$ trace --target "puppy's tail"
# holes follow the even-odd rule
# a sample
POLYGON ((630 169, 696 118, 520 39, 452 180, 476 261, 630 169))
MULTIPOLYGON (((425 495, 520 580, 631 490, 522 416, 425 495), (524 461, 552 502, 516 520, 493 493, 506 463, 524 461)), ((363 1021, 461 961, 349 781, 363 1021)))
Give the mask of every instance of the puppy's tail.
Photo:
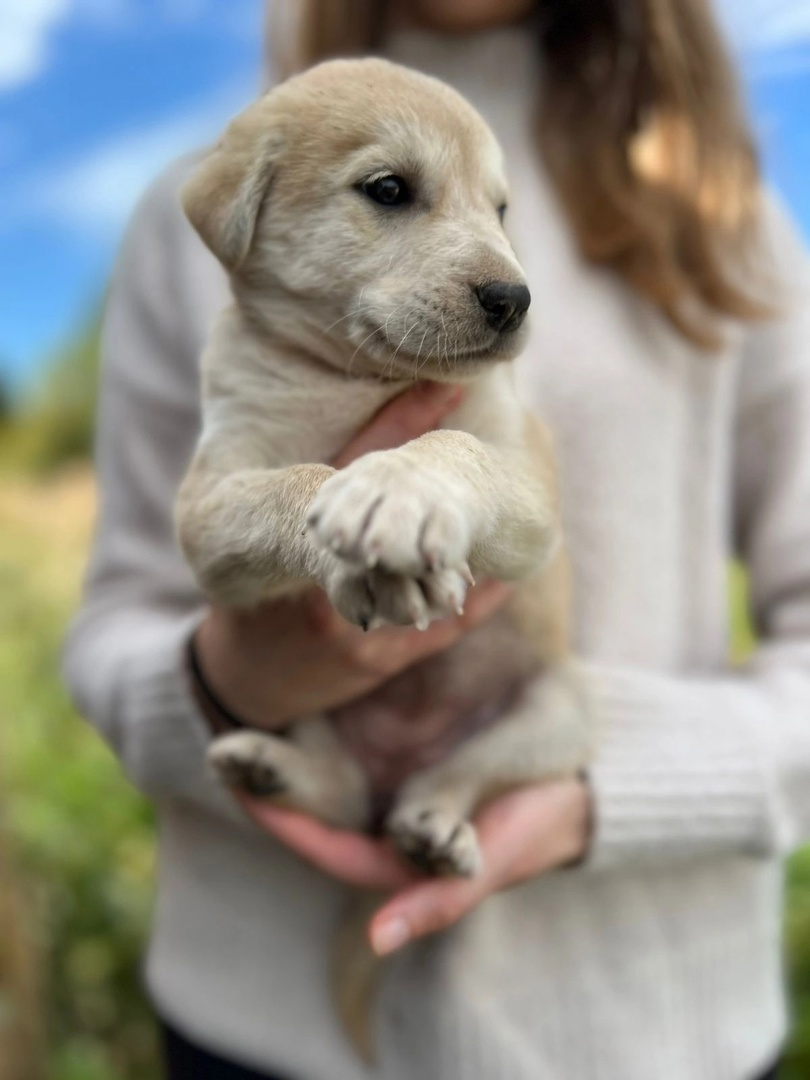
POLYGON ((368 937, 367 928, 372 915, 379 906, 381 898, 377 893, 357 892, 350 897, 342 916, 333 942, 331 962, 331 984, 336 1010, 349 1040, 362 1060, 368 1065, 375 1065, 376 1051, 374 1036, 374 1004, 385 966, 372 950, 368 937))

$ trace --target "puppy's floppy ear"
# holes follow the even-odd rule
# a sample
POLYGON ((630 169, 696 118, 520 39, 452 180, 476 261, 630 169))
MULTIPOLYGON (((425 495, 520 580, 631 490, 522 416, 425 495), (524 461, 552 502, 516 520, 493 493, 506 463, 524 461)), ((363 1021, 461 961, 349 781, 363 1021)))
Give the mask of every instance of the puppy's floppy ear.
POLYGON ((237 270, 249 252, 261 207, 269 187, 282 144, 280 135, 272 130, 251 131, 253 125, 245 122, 247 116, 234 122, 219 143, 205 158, 181 191, 181 199, 186 215, 205 243, 228 270, 237 270))

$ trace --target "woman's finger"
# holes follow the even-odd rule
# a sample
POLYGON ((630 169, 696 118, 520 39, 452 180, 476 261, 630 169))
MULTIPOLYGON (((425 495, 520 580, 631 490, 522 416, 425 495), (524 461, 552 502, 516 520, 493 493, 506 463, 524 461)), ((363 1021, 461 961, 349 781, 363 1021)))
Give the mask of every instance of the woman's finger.
POLYGON ((415 875, 403 862, 388 843, 370 838, 361 834, 332 828, 307 815, 273 806, 263 801, 237 795, 238 800, 245 811, 257 825, 325 873, 348 884, 363 888, 385 891, 402 888, 414 880, 415 875))
POLYGON ((376 913, 369 926, 369 934, 373 950, 381 956, 400 948, 411 940, 449 928, 480 903, 493 890, 488 877, 484 872, 473 878, 445 878, 422 881, 409 885, 376 913))
POLYGON ((373 949, 381 955, 400 947, 409 940, 446 929, 460 919, 491 893, 525 880, 581 856, 586 847, 590 825, 590 797, 586 785, 577 778, 529 786, 508 793, 487 804, 475 819, 484 867, 476 877, 468 879, 440 879, 413 883, 397 894, 375 914, 369 929, 373 949))
POLYGON ((422 382, 399 395, 381 409, 332 462, 336 468, 342 468, 364 455, 374 451, 396 448, 436 428, 441 420, 459 405, 463 397, 463 388, 453 384, 443 384, 431 382, 422 382))

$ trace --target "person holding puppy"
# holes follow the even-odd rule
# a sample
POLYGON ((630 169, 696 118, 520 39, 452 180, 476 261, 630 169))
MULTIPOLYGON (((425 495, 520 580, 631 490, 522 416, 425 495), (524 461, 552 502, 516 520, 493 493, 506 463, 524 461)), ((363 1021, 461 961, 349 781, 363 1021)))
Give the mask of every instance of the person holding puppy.
MULTIPOLYGON (((415 879, 385 844, 245 799, 241 809, 209 779, 203 764, 211 729, 189 687, 183 656, 193 633, 203 676, 220 709, 268 730, 314 710, 330 710, 355 755, 375 769, 439 755, 454 717, 425 715, 418 724, 369 723, 351 702, 495 614, 509 590, 495 582, 473 589, 464 615, 417 631, 386 628, 366 635, 342 622, 318 593, 244 612, 207 608, 173 543, 173 497, 198 432, 197 361, 211 318, 227 298, 224 277, 183 220, 175 193, 194 163, 175 166, 147 195, 130 230, 108 298, 99 439, 101 518, 84 604, 67 641, 66 675, 78 704, 115 746, 134 781, 155 799, 162 819, 158 903, 147 972, 150 991, 166 1028, 170 1076, 357 1080, 368 1073, 345 1043, 329 1006, 325 969, 328 941, 348 884, 382 893, 370 930, 376 952, 395 955, 377 1000, 378 1072, 382 1077, 503 1078, 754 1080, 772 1070, 786 1031, 779 950, 781 857, 810 834, 810 369, 806 259, 782 212, 761 194, 747 130, 706 0, 577 1, 461 0, 276 4, 279 76, 338 53, 376 51, 448 81, 477 106, 504 144, 513 191, 506 218, 534 296, 531 335, 518 369, 523 400, 549 423, 556 441, 576 593, 575 640, 595 688, 603 742, 588 777, 531 787, 493 800, 477 817, 484 869, 470 880, 415 879), (724 567, 734 551, 749 565, 760 645, 746 673, 728 670, 724 567)), ((458 388, 425 385, 392 402, 348 445, 337 465, 428 431, 460 403, 458 388)))

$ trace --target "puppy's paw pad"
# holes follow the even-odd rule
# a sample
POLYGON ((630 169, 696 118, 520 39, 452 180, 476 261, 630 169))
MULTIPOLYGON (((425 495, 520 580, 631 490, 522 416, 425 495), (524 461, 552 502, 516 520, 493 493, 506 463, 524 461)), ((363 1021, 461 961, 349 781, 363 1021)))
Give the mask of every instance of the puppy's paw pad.
POLYGON ((388 830, 395 843, 405 856, 421 870, 436 875, 472 877, 481 870, 482 858, 475 830, 472 824, 443 810, 418 807, 396 811, 388 824, 388 830))
POLYGON ((316 548, 367 570, 379 567, 388 572, 414 577, 464 563, 469 551, 470 531, 464 495, 457 484, 439 472, 415 468, 412 461, 392 450, 378 452, 360 459, 325 482, 313 501, 307 519, 308 535, 316 548))
POLYGON ((252 732, 240 732, 217 739, 210 748, 207 755, 208 762, 224 785, 255 797, 270 798, 284 793, 289 788, 279 765, 274 759, 272 737, 252 732))
POLYGON ((324 579, 324 586, 332 606, 350 623, 368 629, 375 619, 376 611, 375 599, 366 574, 357 572, 339 563, 333 563, 329 572, 324 579))

